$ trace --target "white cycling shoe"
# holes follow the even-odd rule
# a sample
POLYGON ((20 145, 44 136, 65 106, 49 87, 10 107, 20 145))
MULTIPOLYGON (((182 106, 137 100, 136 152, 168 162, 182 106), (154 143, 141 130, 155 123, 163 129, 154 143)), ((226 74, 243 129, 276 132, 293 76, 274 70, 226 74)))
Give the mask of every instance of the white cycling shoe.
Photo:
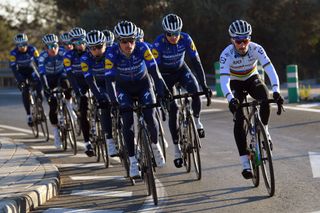
POLYGON ((54 127, 53 129, 54 139, 54 144, 57 149, 61 149, 63 148, 62 145, 59 132, 58 127, 54 127))
POLYGON ((129 157, 130 162, 129 175, 132 178, 136 178, 140 177, 140 173, 137 160, 136 159, 134 155, 133 157, 129 157))
POLYGON ((118 155, 118 153, 115 142, 111 137, 111 139, 107 139, 106 142, 107 144, 108 154, 110 157, 114 157, 118 155))
POLYGON ((157 167, 163 167, 165 164, 165 160, 160 146, 159 142, 156 144, 153 143, 151 144, 155 160, 155 161, 157 165, 157 167))

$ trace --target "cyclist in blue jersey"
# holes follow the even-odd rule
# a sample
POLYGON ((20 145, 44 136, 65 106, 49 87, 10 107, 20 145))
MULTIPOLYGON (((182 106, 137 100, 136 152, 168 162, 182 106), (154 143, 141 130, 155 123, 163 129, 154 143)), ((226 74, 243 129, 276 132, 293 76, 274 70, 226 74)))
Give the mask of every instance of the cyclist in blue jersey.
POLYGON ((18 84, 18 87, 22 93, 22 98, 24 106, 26 111, 27 117, 27 122, 29 126, 32 125, 32 117, 30 114, 29 83, 33 82, 35 83, 38 97, 42 99, 41 92, 41 88, 42 90, 41 84, 36 68, 38 61, 39 54, 37 49, 33 46, 28 44, 28 40, 27 35, 23 33, 19 33, 14 37, 14 41, 16 46, 10 53, 10 67, 13 72, 15 77, 18 84))
MULTIPOLYGON (((208 98, 210 98, 212 93, 208 86, 207 86, 203 68, 201 62, 200 58, 195 45, 189 34, 181 32, 183 24, 181 18, 174 14, 167 14, 162 21, 162 25, 164 33, 157 37, 152 46, 153 47, 152 52, 158 64, 161 73, 169 89, 173 92, 175 85, 179 84, 190 93, 194 93, 199 91, 198 81, 208 98), (197 81, 184 59, 186 54, 189 56, 198 80, 197 81)), ((175 166, 179 168, 182 167, 181 151, 179 141, 177 121, 177 114, 178 110, 177 103, 173 101, 170 105, 169 116, 169 126, 174 145, 175 154, 174 161, 175 166)), ((200 138, 204 138, 205 134, 203 126, 200 121, 200 117, 201 104, 200 97, 197 96, 192 98, 192 104, 193 114, 200 138)))
POLYGON ((106 142, 109 156, 112 157, 117 155, 118 151, 117 151, 115 142, 112 137, 112 124, 111 120, 110 107, 108 103, 108 97, 106 91, 105 76, 104 78, 105 70, 105 60, 106 42, 106 38, 102 32, 97 30, 93 30, 86 34, 86 43, 89 49, 89 51, 83 54, 81 58, 81 66, 85 79, 98 103, 101 108, 101 116, 100 118, 103 132, 106 134, 106 142))
POLYGON ((113 32, 112 32, 109 30, 106 29, 101 32, 105 35, 106 39, 106 46, 108 47, 113 45, 114 43, 114 38, 115 40, 114 36, 113 32))
POLYGON ((54 34, 48 34, 43 36, 42 40, 45 45, 45 49, 41 53, 39 59, 39 71, 41 79, 45 94, 48 100, 49 108, 49 117, 50 121, 53 126, 54 140, 54 144, 58 149, 62 149, 62 145, 57 125, 58 124, 57 111, 57 99, 52 96, 52 90, 60 84, 65 90, 65 97, 67 101, 66 103, 69 110, 72 108, 71 103, 71 92, 72 90, 66 77, 66 73, 64 71, 63 59, 64 51, 62 48, 59 48, 58 41, 58 37, 54 34))
POLYGON ((60 35, 60 39, 62 46, 65 51, 68 51, 73 49, 72 40, 71 42, 71 37, 68 32, 65 32, 60 35))
POLYGON ((80 58, 86 51, 86 43, 85 39, 86 35, 86 32, 83 28, 75 27, 69 32, 73 46, 74 46, 73 50, 67 51, 64 55, 64 64, 65 70, 67 74, 69 82, 70 82, 78 100, 79 100, 80 118, 81 128, 85 144, 85 153, 90 157, 94 156, 94 153, 92 145, 89 139, 90 135, 90 125, 87 117, 88 105, 88 100, 87 93, 89 88, 86 82, 82 73, 80 58))
POLYGON ((137 27, 136 40, 140 42, 145 42, 148 46, 151 50, 152 48, 152 44, 148 42, 147 43, 144 39, 144 32, 142 28, 137 27))
MULTIPOLYGON (((155 103, 156 100, 148 73, 150 73, 155 83, 157 90, 157 94, 159 98, 163 98, 165 85, 158 71, 157 65, 152 55, 150 50, 146 44, 142 42, 136 42, 136 27, 132 22, 126 21, 121 21, 115 26, 114 31, 116 37, 119 42, 110 48, 106 54, 106 81, 108 94, 112 103, 119 103, 121 109, 127 109, 122 112, 123 126, 123 133, 125 142, 128 150, 130 165, 129 175, 132 177, 139 177, 139 172, 137 160, 135 157, 134 148, 134 125, 133 112, 128 110, 128 108, 132 107, 134 99, 137 99, 141 104, 145 105, 155 103), (115 81, 117 97, 116 96, 112 85, 112 81, 115 81)), ((158 167, 164 166, 165 160, 162 151, 158 142, 158 125, 155 119, 155 109, 144 109, 144 117, 149 131, 156 163, 158 167)))

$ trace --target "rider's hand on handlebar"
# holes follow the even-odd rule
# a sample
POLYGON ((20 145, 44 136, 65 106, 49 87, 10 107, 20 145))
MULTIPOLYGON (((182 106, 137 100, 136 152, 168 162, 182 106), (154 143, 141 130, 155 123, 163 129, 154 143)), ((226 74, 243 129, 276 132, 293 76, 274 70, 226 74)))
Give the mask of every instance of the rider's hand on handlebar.
POLYGON ((239 104, 240 104, 239 100, 235 98, 232 98, 229 103, 229 109, 232 114, 234 114, 237 110, 239 108, 239 104))
POLYGON ((212 91, 211 90, 207 85, 203 85, 202 88, 203 92, 204 92, 207 99, 207 106, 210 106, 211 104, 212 91))
POLYGON ((26 83, 24 81, 20 81, 19 83, 18 81, 18 87, 20 91, 22 91, 24 87, 25 88, 26 87, 26 83))
POLYGON ((51 95, 51 91, 50 88, 44 88, 43 91, 44 89, 44 94, 47 99, 49 99, 51 95))
POLYGON ((273 94, 273 98, 276 102, 277 100, 277 104, 282 105, 283 105, 284 101, 284 100, 280 94, 281 93, 275 92, 273 94))

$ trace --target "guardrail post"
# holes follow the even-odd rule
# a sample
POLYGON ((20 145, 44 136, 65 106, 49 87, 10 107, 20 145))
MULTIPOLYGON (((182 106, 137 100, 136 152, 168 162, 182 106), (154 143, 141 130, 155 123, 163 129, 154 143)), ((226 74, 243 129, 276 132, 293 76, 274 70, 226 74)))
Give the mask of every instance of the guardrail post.
POLYGON ((287 79, 288 97, 288 102, 291 103, 298 103, 299 101, 299 96, 298 71, 298 66, 296 65, 287 65, 287 79))
POLYGON ((220 79, 220 64, 219 62, 215 62, 214 64, 215 74, 215 84, 216 96, 218 97, 222 97, 224 96, 221 88, 220 79))

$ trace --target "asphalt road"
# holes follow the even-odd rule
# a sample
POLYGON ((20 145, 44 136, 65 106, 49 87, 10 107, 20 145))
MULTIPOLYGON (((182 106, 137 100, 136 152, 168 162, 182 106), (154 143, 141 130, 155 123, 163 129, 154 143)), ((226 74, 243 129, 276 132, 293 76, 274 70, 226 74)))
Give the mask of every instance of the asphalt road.
MULTIPOLYGON (((194 172, 186 173, 184 168, 176 169, 172 161, 173 152, 169 132, 166 131, 169 144, 167 165, 163 168, 158 170, 156 175, 158 191, 160 198, 158 207, 153 205, 151 197, 146 197, 146 187, 142 181, 138 181, 135 186, 131 186, 130 181, 124 178, 124 171, 118 159, 112 159, 112 168, 104 169, 102 163, 96 163, 94 159, 86 157, 81 150, 77 156, 73 156, 71 152, 64 152, 56 151, 53 145, 53 141, 45 142, 38 140, 34 140, 30 134, 24 135, 17 134, 11 137, 45 153, 60 170, 62 183, 60 194, 33 212, 94 212, 232 212, 315 212, 320 211, 320 132, 320 110, 309 111, 299 110, 294 110, 288 107, 282 116, 277 116, 273 107, 269 128, 274 144, 274 150, 273 154, 276 185, 275 195, 269 199, 263 180, 257 188, 253 187, 252 182, 242 178, 238 154, 233 137, 233 125, 232 118, 223 99, 219 99, 212 104, 212 110, 202 113, 202 121, 206 130, 206 137, 202 142, 201 158, 203 175, 201 180, 197 181, 194 172)), ((8 126, 16 127, 28 130, 20 96, 16 90, 0 90, 0 134, 18 132, 22 130, 9 128, 8 126)))

